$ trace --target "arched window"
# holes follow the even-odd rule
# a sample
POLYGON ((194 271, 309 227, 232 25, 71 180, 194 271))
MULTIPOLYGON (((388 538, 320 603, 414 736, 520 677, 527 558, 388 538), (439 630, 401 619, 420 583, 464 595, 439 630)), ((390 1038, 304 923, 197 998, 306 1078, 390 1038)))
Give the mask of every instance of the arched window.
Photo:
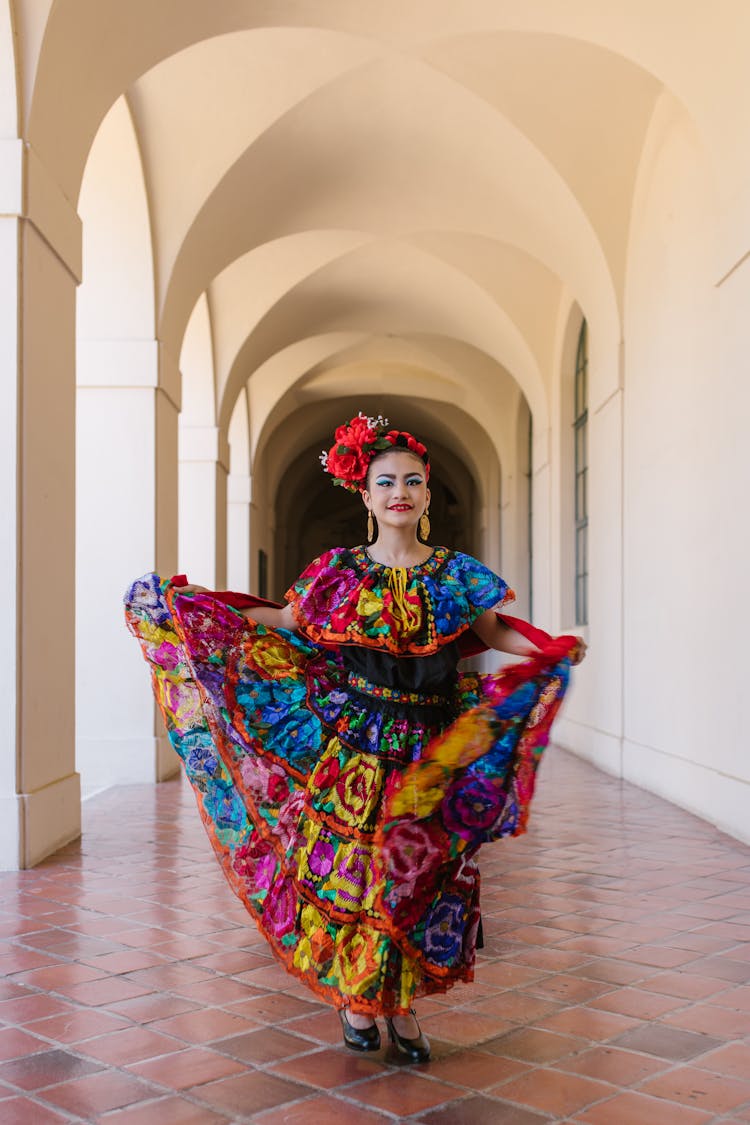
POLYGON ((579 334, 576 357, 574 388, 574 456, 575 568, 575 618, 577 626, 588 624, 588 490, 587 486, 588 458, 588 354, 587 323, 584 318, 579 334))

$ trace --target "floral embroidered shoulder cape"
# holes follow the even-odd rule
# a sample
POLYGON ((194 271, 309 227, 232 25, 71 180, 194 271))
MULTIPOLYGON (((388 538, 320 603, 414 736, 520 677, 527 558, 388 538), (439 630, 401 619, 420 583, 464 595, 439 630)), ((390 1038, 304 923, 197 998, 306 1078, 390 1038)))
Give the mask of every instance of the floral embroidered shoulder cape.
POLYGON ((287 592, 300 630, 311 640, 328 645, 354 644, 403 656, 429 656, 461 635, 486 610, 503 606, 516 596, 504 581, 472 556, 437 546, 428 561, 410 568, 392 568, 374 561, 364 547, 330 549, 312 562, 287 592))

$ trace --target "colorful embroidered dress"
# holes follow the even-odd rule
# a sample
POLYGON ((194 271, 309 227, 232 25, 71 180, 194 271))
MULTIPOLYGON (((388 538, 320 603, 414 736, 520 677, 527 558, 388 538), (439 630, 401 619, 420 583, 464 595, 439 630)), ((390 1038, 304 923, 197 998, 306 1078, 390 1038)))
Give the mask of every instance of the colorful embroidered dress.
POLYGON ((154 688, 170 737, 194 789, 202 818, 225 874, 285 967, 333 1004, 371 1013, 406 1012, 415 996, 444 991, 457 981, 472 979, 479 911, 479 876, 474 856, 481 843, 524 830, 538 761, 567 682, 574 638, 552 639, 532 629, 541 655, 488 677, 457 673, 457 663, 474 619, 513 598, 504 581, 470 556, 438 547, 425 563, 405 570, 376 564, 363 547, 328 551, 309 566, 288 593, 299 631, 275 630, 249 620, 218 595, 181 595, 153 574, 136 581, 126 596, 126 618, 152 668, 154 688))

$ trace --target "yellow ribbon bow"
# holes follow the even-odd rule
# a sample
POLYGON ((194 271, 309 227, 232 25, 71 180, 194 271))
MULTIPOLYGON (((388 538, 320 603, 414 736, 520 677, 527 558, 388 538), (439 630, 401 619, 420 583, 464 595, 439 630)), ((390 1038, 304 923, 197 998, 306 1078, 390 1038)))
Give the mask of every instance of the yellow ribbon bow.
POLYGON ((408 636, 417 631, 421 624, 421 612, 420 607, 407 600, 406 594, 407 586, 407 570, 402 567, 395 567, 390 570, 388 584, 392 599, 392 614, 397 624, 399 633, 403 636, 408 636))

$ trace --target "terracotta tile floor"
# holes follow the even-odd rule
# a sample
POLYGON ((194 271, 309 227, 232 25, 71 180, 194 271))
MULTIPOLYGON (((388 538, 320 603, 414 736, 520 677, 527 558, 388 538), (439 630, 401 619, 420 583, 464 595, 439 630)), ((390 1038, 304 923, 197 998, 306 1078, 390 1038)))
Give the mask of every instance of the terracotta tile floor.
POLYGON ((31 872, 0 875, 0 1116, 3 1125, 55 1125, 62 1122, 110 1122, 114 1125, 219 1125, 234 1122, 367 1125, 398 1120, 444 1125, 530 1125, 549 1121, 615 1125, 750 1123, 750 850, 672 806, 604 775, 554 749, 545 761, 530 834, 484 850, 482 868, 486 947, 479 960, 476 983, 420 1005, 423 1026, 433 1040, 434 1058, 421 1068, 398 1067, 382 1052, 361 1057, 340 1046, 337 1018, 279 969, 220 876, 185 783, 117 788, 97 795, 84 805, 85 837, 31 872))

